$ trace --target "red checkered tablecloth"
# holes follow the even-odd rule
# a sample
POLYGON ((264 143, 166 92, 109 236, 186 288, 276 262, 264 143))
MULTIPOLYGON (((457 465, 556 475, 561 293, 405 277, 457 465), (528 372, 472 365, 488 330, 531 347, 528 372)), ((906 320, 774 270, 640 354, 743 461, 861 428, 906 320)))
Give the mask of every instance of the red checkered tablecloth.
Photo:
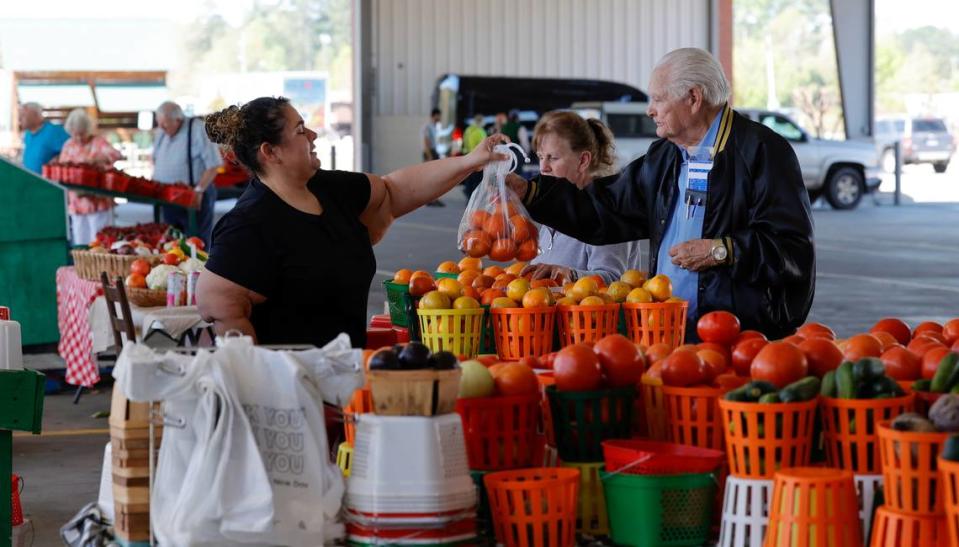
POLYGON ((103 293, 99 283, 80 278, 73 267, 60 267, 56 273, 58 320, 60 339, 57 351, 66 363, 66 382, 72 385, 92 386, 101 378, 92 349, 92 335, 89 323, 89 309, 98 295, 103 293))

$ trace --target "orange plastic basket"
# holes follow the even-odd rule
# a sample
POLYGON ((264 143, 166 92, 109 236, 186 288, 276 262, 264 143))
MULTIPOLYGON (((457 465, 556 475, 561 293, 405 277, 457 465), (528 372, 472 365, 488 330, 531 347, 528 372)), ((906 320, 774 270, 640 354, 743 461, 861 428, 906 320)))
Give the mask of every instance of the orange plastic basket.
POLYGON ((657 343, 665 343, 673 347, 678 347, 684 343, 688 302, 664 302, 662 303, 626 303, 622 305, 626 321, 627 335, 635 343, 643 344, 647 347, 657 343))
POLYGON ((417 313, 419 320, 421 341, 434 352, 447 351, 470 358, 477 356, 480 351, 484 311, 481 307, 473 309, 418 309, 417 313))
POLYGON ((684 387, 663 386, 667 440, 675 443, 719 450, 724 450, 724 428, 723 418, 719 408, 718 401, 723 392, 721 388, 701 387, 688 388, 684 387))
POLYGON ((494 472, 486 474, 483 479, 486 487, 497 542, 509 547, 568 547, 576 544, 576 531, 580 474, 577 469, 561 468, 532 468, 522 470, 494 472))
POLYGON ((857 474, 880 474, 881 464, 876 424, 881 421, 890 420, 903 413, 912 411, 914 402, 913 393, 902 397, 887 399, 841 399, 824 397, 820 398, 820 409, 828 466, 849 470, 857 474))
POLYGON ((557 307, 557 313, 558 329, 561 345, 566 346, 581 342, 595 342, 606 336, 617 332, 620 305, 616 303, 604 305, 592 306, 573 305, 557 307))
POLYGON ((884 506, 877 509, 873 523, 870 547, 943 547, 947 545, 959 545, 953 540, 949 543, 946 521, 942 516, 919 516, 900 513, 884 506))
POLYGON ((817 545, 853 546, 862 545, 862 534, 858 511, 858 504, 853 475, 850 471, 828 468, 798 467, 775 472, 772 498, 769 508, 769 517, 764 546, 769 547, 793 547, 817 545))
POLYGON ((643 407, 643 414, 646 427, 646 436, 652 440, 665 441, 668 437, 666 429, 666 409, 663 394, 663 385, 661 379, 650 377, 644 374, 641 378, 640 386, 640 396, 643 407))
POLYGON ((946 518, 950 540, 950 545, 959 545, 959 462, 948 460, 939 456, 938 465, 941 474, 942 484, 942 491, 944 498, 946 518))
POLYGON ((771 479, 779 468, 808 466, 811 454, 817 400, 794 403, 762 404, 746 402, 736 402, 719 399, 725 434, 726 450, 730 473, 740 478, 761 479, 771 479))
POLYGON ((538 357, 552 351, 555 318, 556 312, 555 306, 542 308, 497 308, 491 309, 494 336, 498 357, 503 360, 518 360, 529 356, 538 357))
POLYGON ((942 515, 944 511, 943 494, 940 488, 940 479, 937 464, 937 458, 949 433, 923 433, 896 431, 890 427, 890 422, 886 421, 878 423, 878 430, 884 487, 884 497, 886 506, 896 511, 912 515, 927 516, 942 515))
POLYGON ((373 405, 371 391, 369 387, 365 387, 356 390, 353 395, 349 404, 343 409, 344 419, 344 430, 347 444, 351 447, 354 445, 356 426, 355 425, 356 414, 373 413, 373 405))
POLYGON ((539 417, 542 397, 538 394, 530 396, 461 398, 456 401, 456 411, 462 419, 469 466, 471 470, 503 470, 537 466, 541 463, 536 461, 536 456, 542 457, 543 449, 535 445, 543 440, 539 435, 540 422, 539 417))
POLYGON ((553 427, 552 416, 549 401, 546 392, 546 388, 555 384, 555 377, 552 371, 538 373, 537 375, 541 388, 541 393, 540 404, 542 420, 542 432, 545 437, 547 445, 555 448, 556 444, 555 439, 555 433, 553 427))

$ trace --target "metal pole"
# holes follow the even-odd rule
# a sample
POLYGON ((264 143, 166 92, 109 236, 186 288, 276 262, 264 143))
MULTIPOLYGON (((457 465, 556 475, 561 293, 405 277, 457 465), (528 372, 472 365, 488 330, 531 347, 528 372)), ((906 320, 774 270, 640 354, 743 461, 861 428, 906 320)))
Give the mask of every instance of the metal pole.
POLYGON ((336 167, 336 147, 335 145, 331 145, 330 149, 331 165, 330 169, 335 171, 336 167))
POLYGON ((895 182, 894 205, 900 205, 901 185, 901 143, 897 140, 894 144, 895 168, 894 175, 895 173, 895 182))

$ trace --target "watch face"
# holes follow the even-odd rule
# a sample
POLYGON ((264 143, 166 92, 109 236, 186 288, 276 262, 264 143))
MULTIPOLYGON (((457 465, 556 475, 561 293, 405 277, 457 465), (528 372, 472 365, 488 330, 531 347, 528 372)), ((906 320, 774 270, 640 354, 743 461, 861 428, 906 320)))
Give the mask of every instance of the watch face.
POLYGON ((713 249, 712 254, 714 259, 719 260, 724 260, 727 254, 725 246, 718 246, 713 249))

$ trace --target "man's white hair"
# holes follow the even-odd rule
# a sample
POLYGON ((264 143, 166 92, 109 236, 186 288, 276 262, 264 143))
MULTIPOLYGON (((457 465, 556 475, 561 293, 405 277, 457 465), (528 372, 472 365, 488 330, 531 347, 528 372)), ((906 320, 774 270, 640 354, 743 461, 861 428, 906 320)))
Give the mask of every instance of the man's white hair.
POLYGON ((164 117, 171 120, 182 120, 186 118, 181 107, 177 103, 170 101, 165 101, 159 105, 156 111, 156 115, 164 117))
POLYGON ((654 71, 663 70, 667 78, 667 89, 670 96, 674 98, 684 95, 691 89, 696 87, 700 88, 705 102, 711 106, 718 106, 728 102, 730 95, 730 86, 721 65, 709 52, 699 48, 679 48, 668 53, 660 59, 654 67, 654 71))
POLYGON ((21 108, 25 110, 29 110, 34 112, 39 115, 42 115, 43 109, 39 103, 35 102, 22 103, 21 108))
POLYGON ((93 129, 93 124, 91 119, 83 108, 76 108, 70 112, 64 123, 64 128, 68 134, 72 134, 76 133, 82 136, 90 135, 93 129))

